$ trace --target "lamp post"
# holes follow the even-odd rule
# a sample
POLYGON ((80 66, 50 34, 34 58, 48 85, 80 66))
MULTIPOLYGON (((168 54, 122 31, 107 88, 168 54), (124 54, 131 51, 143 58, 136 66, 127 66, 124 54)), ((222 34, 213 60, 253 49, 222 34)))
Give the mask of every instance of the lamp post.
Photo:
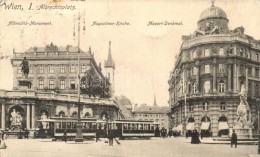
POLYGON ((77 121, 76 128, 77 130, 76 135, 75 142, 83 142, 82 127, 80 114, 81 110, 80 101, 80 13, 79 11, 78 20, 78 102, 77 106, 78 108, 77 121))

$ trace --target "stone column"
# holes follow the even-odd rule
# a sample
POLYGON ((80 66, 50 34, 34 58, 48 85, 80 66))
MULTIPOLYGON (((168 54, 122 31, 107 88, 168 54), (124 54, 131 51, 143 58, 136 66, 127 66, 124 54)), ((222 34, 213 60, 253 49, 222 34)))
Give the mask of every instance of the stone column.
POLYGON ((245 85, 247 92, 248 90, 248 68, 249 67, 245 66, 245 71, 246 69, 245 75, 246 79, 245 80, 245 85))
POLYGON ((26 116, 27 114, 26 119, 26 128, 29 129, 30 129, 30 106, 28 103, 26 108, 27 108, 26 116))
POLYGON ((216 88, 216 64, 213 64, 213 83, 212 81, 213 87, 213 92, 215 93, 217 91, 216 88))
POLYGON ((32 129, 35 129, 35 104, 32 104, 32 129))
POLYGON ((237 86, 236 84, 237 88, 237 92, 241 91, 240 90, 240 82, 239 78, 240 74, 240 66, 242 65, 238 64, 237 65, 237 86))
POLYGON ((231 75, 231 69, 232 71, 231 67, 232 68, 231 64, 228 64, 228 91, 231 91, 231 78, 232 80, 231 75))
POLYGON ((200 85, 199 87, 200 81, 199 82, 200 74, 200 66, 198 66, 200 65, 196 66, 197 70, 196 79, 196 89, 197 87, 196 91, 198 95, 200 92, 200 87, 199 89, 200 85))
POLYGON ((237 65, 236 62, 233 66, 233 92, 236 93, 237 91, 237 77, 238 79, 237 72, 237 65))
POLYGON ((2 115, 1 119, 2 117, 1 122, 1 128, 4 129, 5 129, 5 116, 6 118, 5 111, 5 104, 2 103, 1 107, 2 105, 2 115))

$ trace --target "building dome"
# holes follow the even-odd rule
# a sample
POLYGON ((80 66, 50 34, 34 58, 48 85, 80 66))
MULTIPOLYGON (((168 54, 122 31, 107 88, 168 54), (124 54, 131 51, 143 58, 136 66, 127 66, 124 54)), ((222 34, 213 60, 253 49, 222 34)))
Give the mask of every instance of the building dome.
POLYGON ((223 18, 227 19, 227 15, 226 15, 225 11, 220 8, 215 6, 212 6, 206 9, 201 13, 199 21, 210 18, 223 18))

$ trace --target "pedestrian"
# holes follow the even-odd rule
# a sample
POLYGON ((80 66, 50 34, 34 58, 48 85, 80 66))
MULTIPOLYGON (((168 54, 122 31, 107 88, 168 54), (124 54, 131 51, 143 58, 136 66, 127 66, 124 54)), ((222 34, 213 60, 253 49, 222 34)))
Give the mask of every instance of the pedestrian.
POLYGON ((63 139, 66 143, 67 141, 67 130, 65 130, 63 135, 63 139))
POLYGON ((18 139, 23 139, 22 134, 23 136, 21 129, 18 134, 18 139))
POLYGON ((25 133, 24 138, 27 139, 28 139, 29 134, 29 130, 28 132, 27 128, 25 128, 25 133))
POLYGON ((101 141, 100 138, 100 131, 101 130, 97 129, 96 134, 96 142, 101 141))
POLYGON ((6 149, 7 147, 5 143, 5 141, 7 138, 5 132, 2 132, 1 137, 0 141, 1 139, 0 149, 6 149))
POLYGON ((112 130, 108 130, 108 134, 109 146, 113 146, 113 141, 114 137, 113 132, 112 130))
POLYGON ((234 129, 231 137, 231 146, 232 148, 234 143, 235 147, 236 149, 237 147, 237 133, 236 135, 235 131, 234 129))

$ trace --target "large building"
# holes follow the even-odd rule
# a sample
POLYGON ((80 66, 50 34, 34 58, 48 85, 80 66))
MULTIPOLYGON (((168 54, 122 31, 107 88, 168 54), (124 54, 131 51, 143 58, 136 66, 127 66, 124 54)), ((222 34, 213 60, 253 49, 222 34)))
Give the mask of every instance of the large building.
POLYGON ((212 135, 217 136, 228 134, 229 130, 234 126, 237 116, 237 107, 240 101, 239 96, 241 85, 244 85, 248 91, 248 101, 252 116, 252 121, 254 128, 252 133, 256 133, 257 127, 257 105, 260 94, 259 88, 260 84, 260 41, 255 39, 251 36, 244 34, 244 27, 239 27, 231 31, 228 26, 229 19, 225 11, 216 6, 212 5, 201 13, 200 17, 197 22, 198 26, 193 35, 185 36, 181 37, 183 41, 174 67, 169 80, 169 104, 171 108, 172 126, 176 128, 180 128, 183 133, 189 130, 196 129, 201 132, 206 136, 212 135))
POLYGON ((81 118, 91 118, 112 120, 120 118, 119 109, 117 104, 112 98, 114 90, 114 73, 115 65, 111 53, 111 41, 109 45, 108 59, 105 65, 105 74, 102 73, 101 63, 98 66, 89 47, 89 51, 85 52, 77 47, 74 47, 69 45, 65 47, 58 47, 52 43, 44 47, 33 47, 22 53, 13 52, 13 56, 11 60, 13 68, 13 91, 1 90, 0 92, 1 114, 1 130, 12 130, 16 123, 14 123, 14 116, 19 116, 19 128, 25 128, 33 130, 38 127, 37 120, 42 118, 59 117, 77 117, 78 107, 78 89, 80 86, 82 92, 80 96, 81 118), (29 89, 25 89, 20 80, 26 80, 21 71, 21 63, 25 56, 29 63, 29 73, 28 78, 32 83, 29 89), (77 78, 80 72, 81 81, 77 78), (80 59, 78 67, 78 54, 80 59))
POLYGON ((142 104, 139 106, 136 104, 134 108, 133 115, 134 119, 137 120, 150 120, 160 124, 160 128, 164 127, 165 129, 169 129, 169 119, 167 113, 169 112, 169 108, 168 107, 164 107, 158 106, 156 102, 156 98, 154 98, 154 104, 151 106, 150 106, 146 104, 142 104))

